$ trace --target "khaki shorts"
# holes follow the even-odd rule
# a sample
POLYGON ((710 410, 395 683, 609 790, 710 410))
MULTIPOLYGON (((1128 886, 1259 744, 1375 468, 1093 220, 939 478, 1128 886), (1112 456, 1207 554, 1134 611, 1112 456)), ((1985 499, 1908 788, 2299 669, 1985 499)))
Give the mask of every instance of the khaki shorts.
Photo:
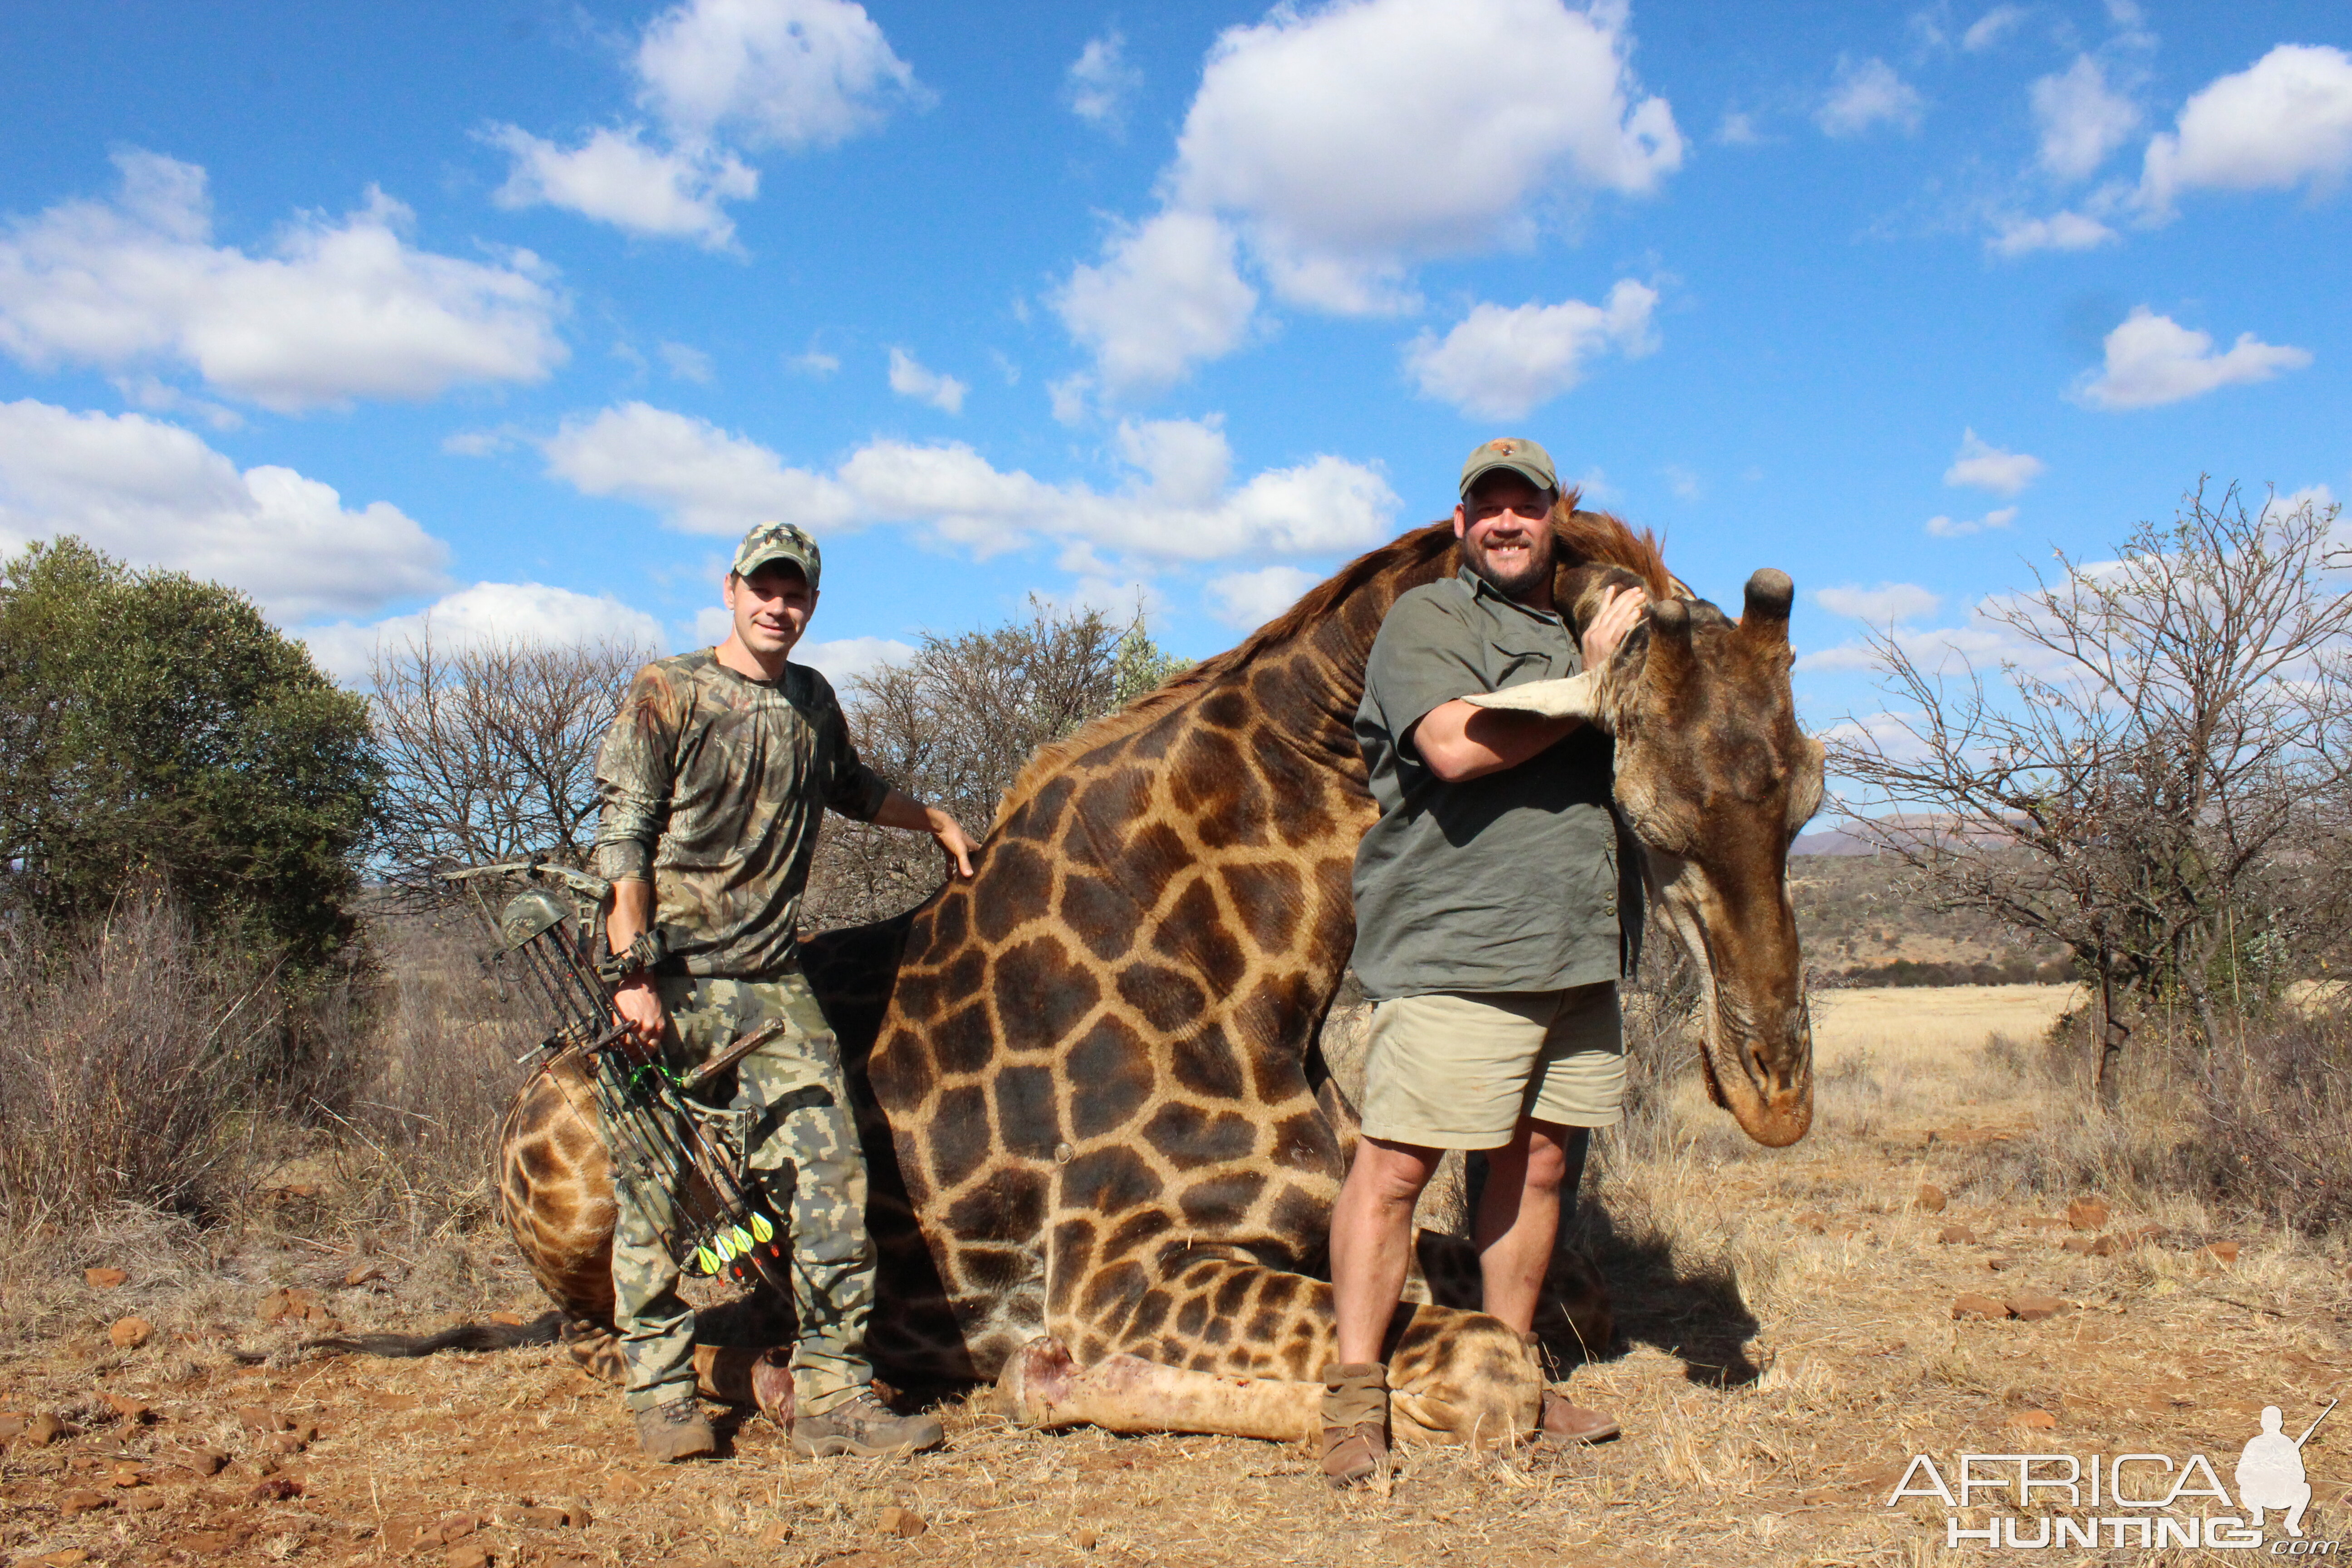
POLYGON ((1605 982, 1560 991, 1433 994, 1381 1002, 1371 1018, 1362 1123, 1364 1134, 1391 1142, 1432 1148, 1491 1149, 1508 1145, 1522 1117, 1574 1127, 1605 1127, 1620 1121, 1625 1084, 1622 1023, 1615 984, 1605 982))

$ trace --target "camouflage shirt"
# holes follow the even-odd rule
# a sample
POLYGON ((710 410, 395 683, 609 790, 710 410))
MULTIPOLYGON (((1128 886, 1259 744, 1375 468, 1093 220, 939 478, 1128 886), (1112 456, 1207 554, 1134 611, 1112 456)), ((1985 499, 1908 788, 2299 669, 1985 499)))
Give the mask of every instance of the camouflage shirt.
POLYGON ((777 682, 757 681, 728 668, 708 649, 656 661, 637 673, 601 750, 595 773, 603 808, 595 845, 596 870, 608 879, 650 879, 656 893, 656 916, 672 955, 664 969, 699 976, 760 978, 782 973, 796 961, 796 922, 824 807, 864 822, 878 813, 891 786, 856 755, 835 695, 823 675, 790 663, 777 682))

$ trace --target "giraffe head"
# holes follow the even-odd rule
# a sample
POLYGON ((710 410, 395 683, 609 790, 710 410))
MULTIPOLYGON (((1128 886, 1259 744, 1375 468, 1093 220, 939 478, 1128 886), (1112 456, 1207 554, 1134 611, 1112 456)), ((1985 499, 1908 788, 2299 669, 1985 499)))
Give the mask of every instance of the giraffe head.
MULTIPOLYGON (((1811 1117, 1811 1040, 1794 914, 1786 888, 1787 849, 1823 798, 1823 747, 1799 729, 1794 711, 1789 621, 1794 588, 1787 574, 1767 568, 1748 579, 1742 615, 1736 622, 1709 603, 1653 593, 1652 607, 1612 659, 1605 701, 1616 732, 1614 799, 1644 851, 1644 879, 1704 976, 1702 1061, 1711 1096, 1759 1143, 1779 1148, 1803 1137, 1811 1117)), ((1581 625, 1616 574, 1593 574, 1573 599, 1581 625)))

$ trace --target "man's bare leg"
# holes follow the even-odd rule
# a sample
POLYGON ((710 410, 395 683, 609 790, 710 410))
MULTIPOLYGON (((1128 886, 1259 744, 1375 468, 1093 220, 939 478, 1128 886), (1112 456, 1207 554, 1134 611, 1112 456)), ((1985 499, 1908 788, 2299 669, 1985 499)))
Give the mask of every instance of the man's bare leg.
POLYGON ((1509 1145, 1487 1152, 1488 1174, 1474 1227, 1474 1242, 1479 1249, 1484 1288, 1482 1308, 1525 1334, 1530 1331, 1559 1227, 1564 1183, 1572 1166, 1580 1169, 1587 1131, 1523 1117, 1509 1145))
POLYGON ((1346 1364, 1381 1361, 1383 1342, 1402 1294, 1412 1255, 1414 1205, 1442 1160, 1444 1151, 1361 1137, 1331 1218, 1331 1266, 1339 1357, 1346 1364))

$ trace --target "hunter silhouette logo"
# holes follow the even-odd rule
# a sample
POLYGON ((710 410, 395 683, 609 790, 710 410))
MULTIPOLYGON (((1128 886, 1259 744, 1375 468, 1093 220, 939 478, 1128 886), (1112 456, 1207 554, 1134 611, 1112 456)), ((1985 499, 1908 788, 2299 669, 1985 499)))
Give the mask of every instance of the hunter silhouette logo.
POLYGON ((2301 1452, 2338 1402, 2332 1399, 2299 1436, 2287 1436, 2280 1406, 2264 1407, 2259 1432, 2243 1445, 2233 1476, 2235 1498, 2204 1454, 2179 1459, 2163 1454, 1964 1454, 1940 1467, 1932 1456, 1916 1454, 1884 1506, 1894 1509, 1909 1498, 1934 1498, 1954 1511, 1944 1520, 1947 1548, 1973 1544, 2013 1550, 2126 1548, 2249 1549, 2263 1546, 2265 1512, 2283 1512, 2287 1539, 2272 1543, 2273 1555, 2333 1554, 2337 1542, 2305 1542, 2302 1520, 2314 1496, 2301 1452), (1988 1508, 1990 1516, 1975 1525, 1958 1510, 1988 1508))

